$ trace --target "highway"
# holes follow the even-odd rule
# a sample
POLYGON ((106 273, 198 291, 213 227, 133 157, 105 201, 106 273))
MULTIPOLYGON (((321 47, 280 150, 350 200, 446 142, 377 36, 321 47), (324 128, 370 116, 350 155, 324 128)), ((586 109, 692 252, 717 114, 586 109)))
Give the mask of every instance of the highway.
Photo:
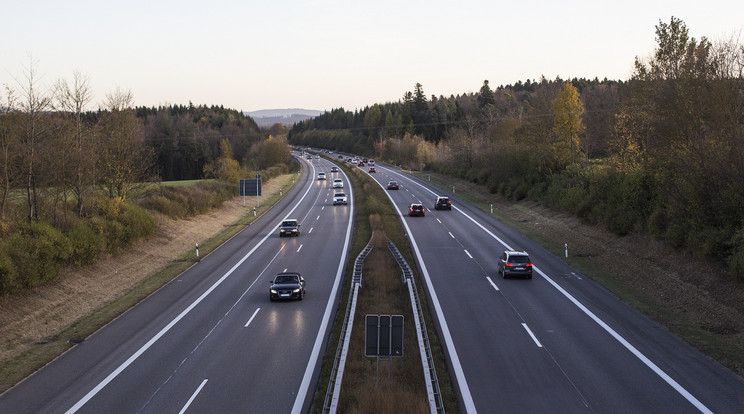
POLYGON ((336 308, 342 273, 350 245, 353 205, 332 206, 332 178, 342 178, 346 184, 344 190, 353 200, 353 193, 343 172, 330 173, 331 164, 323 159, 303 160, 304 168, 300 181, 280 202, 252 224, 168 284, 48 365, 0 396, 0 413, 106 413, 307 412, 310 407, 332 315, 336 308), (269 301, 269 283, 275 274, 284 271, 299 271, 307 281, 307 294, 302 302, 269 301), (299 237, 279 237, 278 224, 286 217, 297 218, 301 224, 299 237), (328 175, 328 180, 316 180, 317 173, 323 171, 328 175))
POLYGON ((378 164, 372 176, 384 189, 389 180, 399 181, 400 189, 386 192, 400 214, 413 246, 442 344, 448 353, 448 365, 459 394, 461 411, 488 413, 693 413, 697 412, 744 413, 744 380, 704 355, 532 241, 485 213, 458 199, 455 194, 444 193, 427 183, 378 164), (502 279, 497 269, 497 258, 506 249, 528 251, 534 265, 533 279, 502 279), (452 211, 432 209, 437 195, 449 196, 453 201, 452 211), (417 201, 427 208, 426 217, 407 217, 408 206, 417 201))

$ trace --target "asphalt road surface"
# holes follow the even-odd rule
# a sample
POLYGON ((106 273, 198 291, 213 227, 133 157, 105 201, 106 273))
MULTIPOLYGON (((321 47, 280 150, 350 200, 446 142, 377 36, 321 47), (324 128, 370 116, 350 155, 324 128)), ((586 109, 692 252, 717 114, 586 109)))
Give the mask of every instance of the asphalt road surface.
POLYGON ((401 189, 386 191, 401 216, 413 245, 430 303, 434 307, 441 340, 448 353, 448 363, 460 395, 461 410, 470 413, 691 413, 699 412, 744 413, 744 381, 628 305, 532 241, 485 213, 460 200, 451 192, 444 193, 427 183, 378 164, 371 175, 385 188, 389 180, 397 180, 401 189), (533 279, 502 279, 497 268, 498 257, 506 249, 528 251, 534 265, 533 279), (453 200, 453 210, 433 210, 437 195, 448 196, 453 200), (427 209, 425 217, 407 217, 409 205, 419 202, 427 209))
MULTIPOLYGON (((273 208, 236 236, 161 289, 39 371, 0 396, 0 413, 234 413, 243 412, 272 413, 307 412, 310 406, 332 314, 336 307, 342 271, 349 249, 353 206, 332 206, 332 178, 341 178, 348 183, 342 172, 330 173, 331 164, 323 159, 303 160, 305 168, 299 183, 273 208), (286 270, 301 272, 307 281, 307 294, 302 302, 269 301, 269 283, 275 274, 286 270), (298 219, 301 224, 299 237, 279 237, 278 224, 286 217, 298 219), (327 180, 315 179, 320 170, 329 175, 327 180)), ((353 199, 353 190, 346 185, 345 191, 353 199)))

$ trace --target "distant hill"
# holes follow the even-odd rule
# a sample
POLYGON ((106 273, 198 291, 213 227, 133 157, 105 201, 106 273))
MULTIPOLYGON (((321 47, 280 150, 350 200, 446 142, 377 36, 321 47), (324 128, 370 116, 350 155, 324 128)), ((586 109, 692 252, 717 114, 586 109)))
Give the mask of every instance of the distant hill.
POLYGON ((315 117, 323 113, 324 111, 295 108, 288 109, 272 109, 252 111, 243 112, 254 119, 259 126, 270 126, 279 123, 290 126, 303 120, 315 117))

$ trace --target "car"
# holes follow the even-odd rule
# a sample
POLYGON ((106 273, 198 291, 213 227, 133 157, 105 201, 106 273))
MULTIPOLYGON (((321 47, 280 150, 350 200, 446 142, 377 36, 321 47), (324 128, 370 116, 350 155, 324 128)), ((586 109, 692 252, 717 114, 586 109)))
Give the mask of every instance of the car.
POLYGON ((369 164, 371 165, 375 165, 375 160, 373 159, 369 159, 369 164))
POLYGON ((499 273, 501 273, 503 278, 505 279, 512 276, 521 276, 530 279, 532 278, 532 264, 528 254, 524 251, 515 251, 505 250, 499 259, 498 268, 499 273))
POLYGON ((299 236, 300 232, 300 225, 296 219, 286 219, 282 221, 282 222, 279 228, 279 233, 280 237, 289 236, 289 237, 294 236, 299 236))
POLYGON ((358 164, 358 165, 360 168, 365 166, 365 163, 360 161, 358 164))
POLYGON ((311 155, 307 155, 306 158, 306 159, 311 160, 312 160, 312 156, 311 155))
POLYGON ((389 182, 387 185, 387 189, 390 190, 398 190, 399 188, 399 186, 397 182, 395 181, 389 181, 389 182))
POLYGON ((340 193, 335 193, 333 197, 333 205, 341 204, 348 205, 348 200, 346 194, 344 193, 338 192, 340 193))
POLYGON ((302 275, 296 272, 284 272, 276 275, 270 282, 271 283, 269 291, 271 301, 278 300, 303 300, 306 293, 306 283, 302 275))
POLYGON ((376 173, 376 168, 374 167, 369 167, 369 173, 376 173))
POLYGON ((338 168, 339 167, 333 166, 330 171, 333 172, 337 172, 339 171, 338 168))
POLYGON ((435 207, 435 210, 451 210, 451 202, 448 197, 440 197, 442 196, 436 198, 434 209, 435 207))
POLYGON ((335 188, 343 188, 343 183, 342 179, 334 179, 332 187, 335 188))
POLYGON ((408 216, 420 216, 422 217, 425 216, 425 209, 422 204, 416 203, 414 203, 410 205, 408 216))
POLYGON ((324 172, 319 172, 317 178, 319 180, 325 180, 326 178, 326 176, 324 172))

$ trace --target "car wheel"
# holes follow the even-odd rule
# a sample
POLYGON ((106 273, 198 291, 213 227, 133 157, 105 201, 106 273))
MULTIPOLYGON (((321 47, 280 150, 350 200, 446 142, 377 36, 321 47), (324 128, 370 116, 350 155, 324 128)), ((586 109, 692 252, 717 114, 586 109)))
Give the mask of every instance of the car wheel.
POLYGON ((301 291, 299 297, 300 302, 302 299, 303 301, 304 296, 304 292, 301 291))

